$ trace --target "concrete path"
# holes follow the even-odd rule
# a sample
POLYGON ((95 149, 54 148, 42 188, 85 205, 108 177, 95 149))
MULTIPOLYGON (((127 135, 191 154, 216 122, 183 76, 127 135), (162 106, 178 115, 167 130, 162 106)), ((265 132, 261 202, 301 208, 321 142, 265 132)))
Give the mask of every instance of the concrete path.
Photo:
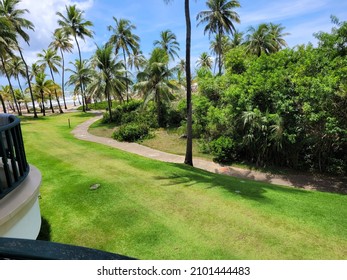
MULTIPOLYGON (((214 162, 199 158, 193 158, 194 167, 211 172, 242 178, 271 183, 272 184, 295 187, 307 189, 343 193, 347 194, 347 179, 343 178, 339 179, 331 177, 313 176, 305 174, 285 175, 278 175, 240 168, 227 166, 223 166, 214 162)), ((96 136, 89 133, 88 129, 90 125, 101 118, 101 114, 95 117, 90 119, 76 127, 72 132, 74 136, 78 139, 102 144, 149 158, 165 162, 180 163, 184 163, 184 157, 156 150, 136 143, 120 142, 110 138, 96 136)))

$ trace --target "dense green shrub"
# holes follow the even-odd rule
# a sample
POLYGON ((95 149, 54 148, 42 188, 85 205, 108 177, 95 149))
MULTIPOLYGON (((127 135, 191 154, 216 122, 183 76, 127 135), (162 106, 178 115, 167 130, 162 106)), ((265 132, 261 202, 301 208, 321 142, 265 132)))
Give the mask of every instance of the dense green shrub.
POLYGON ((224 136, 222 136, 210 142, 208 146, 210 151, 214 157, 213 160, 220 163, 231 163, 235 161, 236 153, 236 147, 235 143, 232 138, 224 136))
POLYGON ((102 119, 102 122, 105 123, 111 122, 117 124, 115 125, 120 125, 123 123, 134 121, 134 118, 135 114, 134 115, 133 113, 131 117, 127 116, 127 113, 131 113, 134 112, 139 109, 143 102, 142 100, 130 100, 129 102, 118 105, 111 110, 112 118, 110 121, 110 115, 108 111, 105 112, 102 119), (133 118, 130 121, 129 118, 133 118))
POLYGON ((134 123, 126 123, 128 124, 121 125, 117 131, 113 133, 113 138, 119 141, 135 142, 136 141, 143 139, 149 135, 149 128, 146 124, 134 123))

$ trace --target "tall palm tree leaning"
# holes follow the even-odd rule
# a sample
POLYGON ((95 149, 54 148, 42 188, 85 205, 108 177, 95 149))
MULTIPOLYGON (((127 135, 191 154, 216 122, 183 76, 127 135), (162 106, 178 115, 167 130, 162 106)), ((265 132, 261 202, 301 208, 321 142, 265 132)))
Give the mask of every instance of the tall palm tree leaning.
MULTIPOLYGON (((43 53, 38 53, 38 55, 37 56, 41 59, 37 62, 40 62, 44 67, 44 68, 48 67, 49 68, 52 80, 55 82, 54 75, 53 73, 57 73, 59 72, 57 68, 57 66, 61 66, 61 57, 57 55, 56 51, 52 49, 48 48, 47 50, 43 50, 43 53)), ((60 113, 64 113, 61 107, 58 95, 56 91, 55 90, 55 95, 59 110, 60 113)))
MULTIPOLYGON (((58 20, 58 23, 61 27, 62 32, 69 36, 73 37, 76 43, 78 50, 79 58, 79 62, 82 66, 82 58, 79 44, 77 38, 78 37, 85 40, 85 36, 92 38, 94 33, 88 28, 94 25, 93 23, 84 19, 83 14, 84 12, 78 9, 75 4, 70 6, 66 6, 66 18, 62 13, 58 12, 56 13, 61 19, 58 20)), ((82 78, 80 77, 81 94, 86 106, 83 105, 83 112, 86 112, 87 108, 87 102, 84 92, 82 78)))
POLYGON ((59 29, 54 32, 54 37, 52 42, 50 43, 49 47, 53 48, 55 50, 60 50, 60 53, 62 61, 62 89, 63 100, 64 104, 64 108, 67 109, 66 101, 65 96, 65 80, 64 82, 65 76, 65 65, 64 52, 72 52, 73 45, 72 44, 68 35, 61 30, 59 29))
POLYGON ((172 60, 175 60, 175 57, 179 58, 179 56, 177 52, 178 51, 180 50, 179 44, 177 41, 176 35, 170 30, 168 29, 169 30, 162 31, 160 34, 160 40, 155 40, 154 42, 154 46, 159 47, 165 50, 166 52, 172 60))
MULTIPOLYGON (((127 70, 126 66, 127 66, 126 56, 130 56, 131 52, 133 55, 139 51, 139 44, 140 40, 139 36, 133 34, 132 30, 137 28, 129 20, 125 19, 118 19, 114 17, 113 18, 115 22, 115 27, 111 26, 112 25, 108 26, 108 30, 113 32, 108 42, 108 43, 114 47, 116 56, 118 55, 120 50, 122 50, 125 69, 125 76, 126 80, 128 79, 127 74, 127 70)), ((129 100, 129 86, 126 82, 126 97, 127 103, 129 100)))
MULTIPOLYGON (((21 0, 2 0, 0 3, 0 16, 3 16, 8 19, 9 22, 11 22, 13 29, 16 35, 18 35, 29 45, 30 36, 22 29, 27 29, 34 30, 34 26, 32 22, 22 17, 24 14, 30 12, 26 9, 17 9, 16 7, 21 0)), ((31 82, 29 76, 29 69, 27 64, 25 60, 17 39, 15 39, 14 42, 16 47, 25 66, 26 75, 32 102, 34 114, 34 118, 38 118, 35 106, 34 98, 31 86, 31 82)))
MULTIPOLYGON (((189 0, 184 0, 185 17, 186 23, 186 64, 185 62, 186 70, 186 94, 187 110, 186 108, 187 114, 187 141, 185 158, 184 163, 193 166, 192 142, 192 114, 191 91, 191 28, 190 9, 190 5, 189 0)), ((164 0, 165 4, 170 2, 173 0, 164 0)))
POLYGON ((210 37, 212 33, 217 35, 217 37, 220 51, 218 55, 219 71, 220 76, 222 72, 223 63, 222 58, 222 38, 224 34, 233 34, 236 30, 233 22, 240 23, 240 19, 238 14, 233 10, 241 6, 238 0, 208 0, 206 3, 208 10, 202 11, 197 15, 198 25, 205 23, 204 33, 208 32, 210 37))

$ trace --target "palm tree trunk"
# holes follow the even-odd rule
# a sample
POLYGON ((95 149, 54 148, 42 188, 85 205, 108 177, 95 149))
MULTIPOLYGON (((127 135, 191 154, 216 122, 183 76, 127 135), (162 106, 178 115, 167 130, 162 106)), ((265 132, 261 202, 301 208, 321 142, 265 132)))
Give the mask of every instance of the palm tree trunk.
POLYGON ((20 48, 17 43, 17 48, 20 54, 22 60, 25 66, 26 75, 29 88, 29 90, 31 97, 34 113, 34 118, 38 118, 37 112, 36 111, 34 98, 31 85, 31 81, 30 80, 28 66, 23 56, 22 52, 20 48))
MULTIPOLYGON (((22 93, 23 93, 23 91, 20 81, 19 76, 17 76, 17 79, 19 87, 22 93)), ((30 112, 27 102, 24 100, 25 105, 27 110, 28 115, 30 112)))
POLYGON ((46 116, 45 111, 44 98, 44 94, 42 90, 41 89, 41 93, 42 105, 42 110, 43 116, 46 116))
POLYGON ((187 106, 187 141, 185 159, 184 163, 193 166, 192 143, 192 115, 191 92, 191 70, 190 59, 191 37, 191 22, 190 17, 189 0, 185 0, 185 8, 186 30, 186 80, 187 86, 186 90, 187 90, 186 96, 187 106))
POLYGON ((50 93, 49 96, 50 108, 52 112, 53 114, 54 112, 54 110, 52 102, 52 97, 50 93))
POLYGON ((6 107, 3 99, 2 95, 0 95, 0 100, 3 108, 3 112, 6 113, 7 113, 6 107))
MULTIPOLYGON (((57 93, 56 89, 55 91, 55 95, 59 110, 60 113, 64 113, 62 109, 61 108, 61 107, 57 93)), ((52 78, 53 82, 55 82, 52 69, 50 67, 50 71, 52 78)))
POLYGON ((110 124, 112 121, 112 112, 111 110, 112 104, 110 96, 108 89, 108 85, 106 83, 105 88, 105 94, 107 98, 108 102, 109 119, 110 124))
POLYGON ((129 89, 127 75, 126 59, 124 47, 123 49, 124 65, 125 69, 126 85, 126 98, 128 104, 129 101, 128 91, 129 89))
POLYGON ((14 104, 15 102, 16 109, 18 113, 18 115, 21 115, 21 113, 18 107, 18 105, 14 92, 13 87, 11 82, 10 77, 7 71, 5 66, 5 62, 2 56, 1 55, 1 60, 3 68, 3 70, 5 74, 9 84, 10 90, 13 98, 14 104))
POLYGON ((60 49, 62 60, 62 91, 64 106, 65 110, 67 110, 67 108, 65 96, 65 92, 64 77, 65 68, 64 63, 65 65, 63 51, 60 49))
POLYGON ((218 41, 218 43, 217 41, 219 51, 218 54, 218 61, 219 71, 219 75, 223 74, 222 73, 222 33, 219 29, 218 41))
MULTIPOLYGON (((84 100, 85 96, 84 98, 84 93, 82 83, 82 79, 80 75, 79 74, 80 86, 82 98, 82 104, 83 112, 86 112, 86 107, 83 100, 84 100)), ((75 40, 78 50, 80 65, 81 67, 82 63, 82 60, 81 53, 78 41, 76 35, 74 35, 75 40)))

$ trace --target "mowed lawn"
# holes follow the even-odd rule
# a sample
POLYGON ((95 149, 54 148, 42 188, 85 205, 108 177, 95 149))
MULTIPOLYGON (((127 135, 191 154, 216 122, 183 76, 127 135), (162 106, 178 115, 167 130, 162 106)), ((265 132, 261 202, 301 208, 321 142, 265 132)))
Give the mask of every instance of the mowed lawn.
POLYGON ((40 169, 43 177, 40 203, 42 215, 47 224, 51 241, 84 246, 104 250, 142 259, 347 259, 347 196, 343 195, 299 190, 239 179, 210 173, 180 164, 169 164, 151 160, 97 144, 74 139, 70 132, 77 124, 86 120, 90 115, 75 113, 37 119, 23 119, 22 127, 28 161, 40 169), (88 188, 95 183, 101 183, 101 188, 92 191, 88 188), (73 128, 68 128, 68 118, 71 122, 73 128))

